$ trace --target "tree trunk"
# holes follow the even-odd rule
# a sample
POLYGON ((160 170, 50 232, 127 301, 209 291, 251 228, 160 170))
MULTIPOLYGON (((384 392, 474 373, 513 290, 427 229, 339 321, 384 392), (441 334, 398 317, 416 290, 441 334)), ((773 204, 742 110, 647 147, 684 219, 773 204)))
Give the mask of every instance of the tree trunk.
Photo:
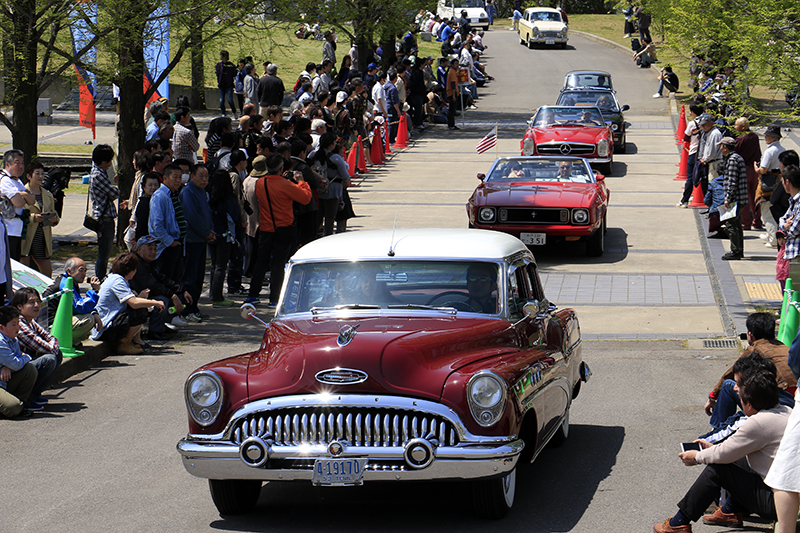
POLYGON ((122 199, 128 198, 133 183, 134 173, 132 162, 134 153, 144 145, 145 140, 144 115, 145 101, 142 88, 142 82, 145 65, 144 57, 143 28, 140 24, 132 24, 133 27, 120 27, 119 70, 120 105, 118 154, 117 169, 118 183, 122 199))
POLYGON ((6 93, 10 96, 14 114, 13 121, 16 128, 16 133, 13 137, 13 148, 23 151, 26 164, 37 157, 38 126, 37 115, 37 108, 38 96, 36 75, 37 45, 37 36, 33 34, 32 21, 22 13, 34 12, 36 5, 34 0, 26 0, 12 16, 12 33, 11 38, 14 57, 12 68, 12 87, 6 86, 6 93))
POLYGON ((205 76, 202 37, 202 27, 198 27, 191 34, 188 47, 190 51, 191 59, 191 80, 190 105, 192 110, 206 110, 205 91, 205 76))

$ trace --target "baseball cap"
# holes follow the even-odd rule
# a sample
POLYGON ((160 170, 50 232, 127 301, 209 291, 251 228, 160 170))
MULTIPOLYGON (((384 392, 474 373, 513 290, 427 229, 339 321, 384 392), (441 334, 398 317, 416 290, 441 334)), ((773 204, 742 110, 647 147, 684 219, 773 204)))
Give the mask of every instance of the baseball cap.
POLYGON ((160 240, 150 235, 146 235, 142 237, 137 241, 137 248, 139 248, 147 244, 156 243, 156 244, 161 242, 160 240))
POLYGON ((712 116, 708 113, 703 113, 697 118, 697 122, 700 126, 708 122, 713 122, 714 120, 712 116))
POLYGON ((369 64, 367 70, 369 71, 373 70, 377 70, 379 67, 379 65, 373 62, 369 64))

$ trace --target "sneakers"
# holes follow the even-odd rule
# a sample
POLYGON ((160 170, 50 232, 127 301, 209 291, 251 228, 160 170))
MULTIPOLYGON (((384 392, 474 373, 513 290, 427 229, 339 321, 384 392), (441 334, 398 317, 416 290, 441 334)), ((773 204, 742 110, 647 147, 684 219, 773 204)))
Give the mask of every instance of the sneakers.
POLYGON ((261 303, 259 298, 255 297, 249 297, 245 299, 243 303, 248 304, 258 305, 261 303))
POLYGON ((681 202, 683 201, 679 202, 676 205, 677 208, 688 208, 688 202, 681 202))
POLYGON ((453 126, 448 128, 452 131, 456 130, 460 130, 460 128, 456 126, 453 126))
POLYGON ((473 105, 468 106, 467 109, 469 110, 473 110, 478 109, 478 106, 477 106, 473 104, 473 105))
POLYGON ((625 34, 623 37, 623 39, 626 39, 631 37, 631 34, 625 34))
POLYGON ((138 355, 143 353, 143 348, 134 344, 132 340, 126 338, 122 338, 119 342, 117 346, 117 352, 122 355, 138 355))
POLYGON ((278 304, 277 302, 269 302, 268 304, 268 308, 272 309, 277 308, 278 304))
POLYGON ((661 524, 657 524, 653 527, 654 533, 692 533, 692 528, 691 524, 684 525, 680 526, 670 526, 669 521, 671 519, 667 519, 661 524))
POLYGON ((202 320, 207 320, 211 318, 210 315, 200 312, 199 312, 195 314, 202 320))
POLYGON ((44 409, 44 406, 36 401, 28 400, 25 404, 25 408, 30 411, 40 411, 44 409))
POLYGON ((775 249, 778 247, 776 243, 773 241, 768 241, 765 243, 765 247, 768 248, 775 249))
POLYGON ((203 320, 202 319, 199 314, 200 313, 193 313, 189 314, 184 317, 187 322, 192 323, 199 323, 203 320))
POLYGON ((730 527, 743 527, 743 518, 741 513, 723 513, 720 507, 717 507, 713 514, 707 514, 703 516, 703 523, 710 525, 718 525, 730 527))
POLYGON ((725 261, 735 260, 739 260, 743 258, 743 254, 734 254, 733 252, 729 252, 725 254, 724 254, 721 259, 725 261))
POLYGON ((172 319, 171 324, 175 326, 186 326, 190 323, 188 321, 179 316, 176 316, 172 319))
POLYGON ((223 308, 232 307, 235 303, 229 300, 223 300, 221 301, 216 301, 212 302, 212 307, 215 308, 223 308))
POLYGON ((653 95, 653 97, 654 99, 661 98, 663 97, 661 93, 657 93, 653 95))
POLYGON ((767 233, 763 233, 759 235, 759 237, 761 240, 765 240, 765 241, 769 239, 769 235, 767 233))

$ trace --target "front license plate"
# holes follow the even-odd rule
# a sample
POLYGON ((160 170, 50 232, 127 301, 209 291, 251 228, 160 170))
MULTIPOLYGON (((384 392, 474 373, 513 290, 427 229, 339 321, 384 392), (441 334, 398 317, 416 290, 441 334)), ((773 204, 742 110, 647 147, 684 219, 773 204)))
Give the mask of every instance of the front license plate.
POLYGON ((476 24, 480 21, 479 20, 478 18, 471 18, 470 21, 471 23, 476 24))
POLYGON ((546 233, 526 233, 522 232, 520 236, 520 240, 527 245, 546 245, 546 233))
POLYGON ((545 42, 546 45, 554 45, 555 43, 555 39, 546 39, 545 42))
POLYGON ((315 460, 312 478, 312 483, 316 485, 355 485, 362 484, 363 472, 368 461, 368 458, 354 458, 352 459, 319 459, 315 460))

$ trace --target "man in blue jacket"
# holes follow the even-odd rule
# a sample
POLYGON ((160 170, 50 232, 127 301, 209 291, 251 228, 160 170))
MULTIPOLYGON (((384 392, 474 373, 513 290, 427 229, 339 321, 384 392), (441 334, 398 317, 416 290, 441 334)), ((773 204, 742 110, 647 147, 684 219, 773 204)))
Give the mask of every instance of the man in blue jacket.
MULTIPOLYGON (((94 275, 89 281, 92 289, 87 291, 85 296, 81 296, 80 284, 85 281, 87 270, 85 262, 80 257, 71 257, 65 263, 64 273, 55 278, 54 283, 47 287, 42 295, 43 299, 64 289, 67 278, 72 277, 73 281, 73 317, 72 321, 73 327, 73 343, 77 344, 88 337, 91 331, 95 326, 102 328, 102 322, 99 317, 94 311, 98 300, 98 291, 100 287, 100 280, 94 275)), ((48 310, 48 325, 52 326, 61 296, 47 300, 48 310)))
POLYGON ((153 265, 156 270, 169 279, 178 280, 183 279, 183 242, 186 236, 186 223, 178 194, 179 189, 182 183, 180 167, 172 164, 165 166, 162 186, 153 195, 150 202, 150 213, 148 223, 148 234, 160 241, 158 245, 157 258, 153 265))
POLYGON ((202 291, 205 275, 206 244, 215 239, 211 219, 211 210, 209 205, 208 194, 205 190, 209 180, 208 172, 205 166, 197 164, 190 168, 190 181, 180 193, 180 199, 186 222, 186 267, 184 282, 192 300, 184 311, 185 318, 190 321, 197 322, 203 318, 197 306, 198 299, 202 291))

